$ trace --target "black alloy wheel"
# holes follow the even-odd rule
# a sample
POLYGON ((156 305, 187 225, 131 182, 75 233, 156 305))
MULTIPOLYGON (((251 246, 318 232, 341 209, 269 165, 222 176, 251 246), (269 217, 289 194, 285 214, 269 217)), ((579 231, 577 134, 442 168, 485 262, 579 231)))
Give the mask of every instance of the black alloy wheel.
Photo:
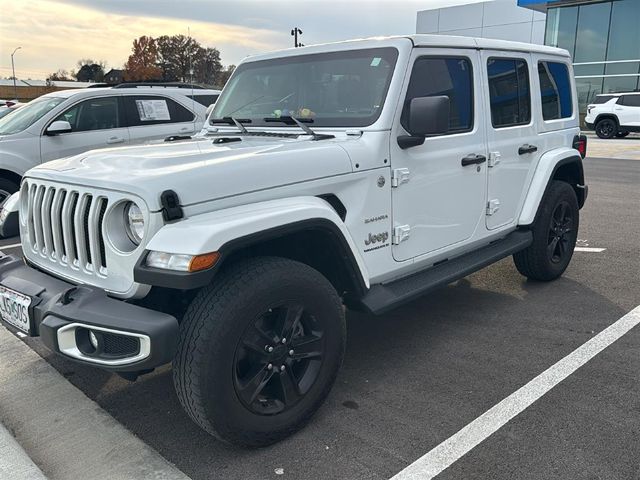
POLYGON ((615 136, 618 130, 616 122, 611 119, 607 118, 599 121, 596 125, 595 130, 598 137, 602 139, 609 139, 615 136))
POLYGON ((573 226, 572 209, 567 201, 561 201, 556 207, 552 215, 549 230, 547 253, 551 262, 557 264, 562 262, 571 251, 572 247, 573 226))
POLYGON ((260 316, 246 329, 237 346, 234 363, 234 386, 237 394, 244 406, 254 413, 261 415, 272 415, 281 413, 293 407, 308 391, 318 377, 323 360, 324 350, 324 333, 320 324, 299 304, 289 303, 269 309, 260 316))

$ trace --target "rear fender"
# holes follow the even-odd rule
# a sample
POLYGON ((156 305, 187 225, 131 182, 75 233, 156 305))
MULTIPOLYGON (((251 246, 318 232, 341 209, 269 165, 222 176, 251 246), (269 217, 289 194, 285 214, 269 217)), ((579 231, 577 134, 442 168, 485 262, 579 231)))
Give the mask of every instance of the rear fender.
POLYGON ((555 176, 559 169, 566 165, 575 164, 575 167, 578 172, 576 177, 571 183, 578 195, 580 206, 583 204, 586 196, 582 160, 578 151, 572 148, 559 148, 546 153, 541 157, 539 161, 531 183, 519 218, 518 225, 522 226, 531 225, 535 220, 539 205, 550 182, 555 176))

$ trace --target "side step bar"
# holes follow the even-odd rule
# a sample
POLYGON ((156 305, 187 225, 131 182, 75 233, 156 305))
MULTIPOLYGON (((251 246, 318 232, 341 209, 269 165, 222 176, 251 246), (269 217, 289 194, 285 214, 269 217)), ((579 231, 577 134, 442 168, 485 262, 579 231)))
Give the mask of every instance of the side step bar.
POLYGON ((503 239, 494 242, 477 250, 444 262, 420 272, 394 281, 389 283, 373 285, 364 297, 359 302, 366 311, 375 314, 382 314, 402 304, 413 300, 422 295, 460 279, 493 263, 528 247, 533 242, 533 234, 529 231, 514 231, 503 239))

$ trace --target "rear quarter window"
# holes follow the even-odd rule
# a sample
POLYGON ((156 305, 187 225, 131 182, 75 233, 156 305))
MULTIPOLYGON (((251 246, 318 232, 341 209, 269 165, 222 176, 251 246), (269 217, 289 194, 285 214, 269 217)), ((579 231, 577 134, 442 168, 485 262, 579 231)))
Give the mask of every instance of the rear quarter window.
POLYGON ((139 95, 124 96, 125 109, 128 126, 139 126, 160 124, 173 123, 190 122, 194 120, 194 114, 186 108, 168 97, 139 95))
POLYGON ((566 64, 557 62, 542 61, 538 63, 538 73, 540 84, 540 90, 543 118, 545 121, 572 117, 573 112, 572 91, 568 68, 566 64))

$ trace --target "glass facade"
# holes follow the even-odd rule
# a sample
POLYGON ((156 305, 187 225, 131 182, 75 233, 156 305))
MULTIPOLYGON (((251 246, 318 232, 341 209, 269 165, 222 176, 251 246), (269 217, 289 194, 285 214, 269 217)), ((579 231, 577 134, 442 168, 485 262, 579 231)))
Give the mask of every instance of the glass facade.
POLYGON ((594 3, 584 3, 555 7, 548 3, 545 39, 545 44, 566 49, 572 54, 581 115, 584 115, 588 103, 592 102, 596 94, 640 90, 640 0, 611 0, 594 3))

